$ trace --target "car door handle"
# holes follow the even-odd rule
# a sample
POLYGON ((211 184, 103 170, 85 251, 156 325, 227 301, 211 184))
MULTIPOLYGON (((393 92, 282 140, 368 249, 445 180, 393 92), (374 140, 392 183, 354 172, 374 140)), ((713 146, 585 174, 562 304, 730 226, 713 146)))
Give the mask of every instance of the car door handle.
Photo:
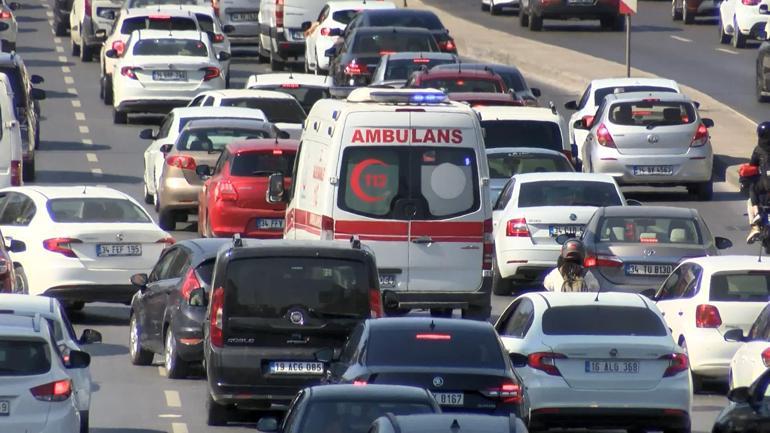
POLYGON ((429 245, 433 243, 433 241, 431 237, 427 236, 419 236, 421 237, 414 238, 410 241, 413 243, 418 244, 427 244, 429 245))

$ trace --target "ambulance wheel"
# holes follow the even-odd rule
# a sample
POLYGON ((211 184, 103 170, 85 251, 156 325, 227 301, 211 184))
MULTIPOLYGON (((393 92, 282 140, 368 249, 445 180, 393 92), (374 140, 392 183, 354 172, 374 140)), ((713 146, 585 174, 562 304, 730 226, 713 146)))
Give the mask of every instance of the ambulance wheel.
POLYGON ((507 296, 511 294, 511 281, 502 277, 499 270, 497 264, 496 259, 493 264, 493 268, 492 287, 493 294, 500 296, 507 296))

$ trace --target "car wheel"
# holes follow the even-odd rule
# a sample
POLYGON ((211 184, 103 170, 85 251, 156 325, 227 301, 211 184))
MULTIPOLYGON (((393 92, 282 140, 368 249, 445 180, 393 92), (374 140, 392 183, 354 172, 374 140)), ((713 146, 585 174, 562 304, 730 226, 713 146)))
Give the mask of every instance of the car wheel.
POLYGON ((93 59, 93 48, 85 44, 85 39, 81 32, 81 44, 80 51, 79 55, 81 62, 91 62, 93 59))
POLYGON ((611 32, 612 31, 616 31, 617 32, 624 31, 626 23, 625 16, 621 15, 617 15, 612 18, 612 23, 610 27, 611 32))
POLYGON ((214 401, 212 396, 209 394, 206 402, 207 416, 207 424, 210 426, 225 426, 228 421, 228 409, 225 405, 221 405, 214 401))
POLYGON ((116 109, 113 109, 113 120, 115 124, 126 124, 128 123, 127 114, 116 109))
POLYGON ((682 13, 682 19, 685 25, 690 25, 695 23, 695 13, 689 11, 687 7, 686 6, 686 1, 683 2, 682 13))
POLYGON ((80 433, 89 433, 89 412, 90 411, 86 410, 84 411, 80 411, 80 433))
POLYGON ((29 290, 28 281, 23 267, 19 265, 14 267, 15 277, 13 293, 22 294, 28 294, 29 290))
POLYGON ((144 196, 144 202, 148 204, 154 204, 154 199, 153 195, 149 193, 146 182, 143 182, 144 196))
POLYGON ((763 87, 762 80, 763 82, 763 76, 759 71, 756 75, 756 94, 758 102, 768 102, 770 98, 762 93, 766 91, 763 87))
POLYGON ((519 23, 521 27, 528 27, 529 23, 529 16, 523 6, 521 6, 519 14, 519 23))
POLYGON ((269 53, 269 63, 272 71, 277 72, 283 71, 285 66, 284 63, 279 60, 275 59, 277 57, 272 50, 270 50, 269 53))
POLYGON ((543 19, 541 15, 538 15, 534 13, 529 17, 529 29, 532 31, 541 31, 543 26, 543 19))
POLYGON ((175 379, 183 378, 187 377, 188 371, 188 366, 187 362, 180 358, 177 352, 177 343, 170 325, 169 325, 166 331, 164 350, 164 365, 168 378, 175 379))
POLYGON ((40 126, 39 121, 37 121, 35 126, 34 143, 34 148, 35 150, 39 149, 40 145, 40 126))
POLYGON ((696 197, 697 201, 710 201, 713 197, 713 181, 709 180, 710 181, 698 183, 688 187, 688 192, 696 197))
POLYGON ((490 2, 489 11, 491 15, 499 15, 501 11, 498 7, 495 6, 494 1, 495 0, 490 0, 490 2))
POLYGON ((104 89, 104 103, 107 105, 113 105, 113 86, 112 79, 110 75, 105 75, 104 82, 105 82, 104 89))
POLYGON ((731 36, 726 33, 724 29, 724 25, 722 21, 720 16, 718 24, 719 42, 721 44, 726 44, 730 43, 731 36))
POLYGON ((152 363, 154 355, 152 352, 147 350, 142 347, 141 338, 141 330, 137 322, 136 316, 133 313, 130 317, 129 330, 129 355, 131 363, 135 365, 149 365, 152 363))
POLYGON ((158 225, 161 229, 169 231, 173 231, 176 227, 176 221, 175 216, 173 211, 167 210, 161 210, 158 214, 158 225))
POLYGON ((23 181, 27 182, 31 182, 35 180, 35 158, 27 162, 24 162, 22 170, 22 175, 23 181))
POLYGON ((738 28, 737 22, 734 21, 734 28, 731 40, 732 46, 735 48, 745 48, 747 39, 747 36, 743 35, 740 31, 739 26, 738 28))
POLYGON ((55 34, 55 36, 59 37, 63 37, 67 35, 68 29, 68 27, 66 23, 60 21, 60 22, 56 23, 54 30, 55 34))
POLYGON ((682 11, 678 9, 676 5, 677 1, 678 0, 672 0, 672 7, 671 12, 672 20, 674 21, 678 21, 682 20, 682 11))
POLYGON ((383 307, 384 314, 389 317, 398 317, 403 316, 409 313, 411 310, 406 308, 390 307, 385 306, 387 307, 383 307))
POLYGON ((489 11, 490 9, 490 5, 488 4, 484 4, 482 0, 481 5, 481 10, 484 11, 489 11))
POLYGON ((502 277, 499 270, 497 264, 496 259, 493 263, 492 290, 493 294, 500 296, 507 296, 511 294, 511 281, 502 277))
MULTIPOLYGON (((701 376, 700 376, 695 373, 691 371, 692 385, 692 391, 694 395, 700 392, 702 388, 702 380, 701 376)), ((687 344, 686 341, 682 338, 680 343, 680 347, 684 350, 685 354, 688 354, 687 344)))

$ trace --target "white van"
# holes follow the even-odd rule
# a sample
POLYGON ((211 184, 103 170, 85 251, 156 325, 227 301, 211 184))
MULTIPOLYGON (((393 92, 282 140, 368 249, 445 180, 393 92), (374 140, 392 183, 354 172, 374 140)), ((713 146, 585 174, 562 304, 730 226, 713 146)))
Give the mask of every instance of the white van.
POLYGON ((0 188, 11 186, 18 186, 22 185, 23 153, 23 145, 21 133, 21 127, 16 115, 15 106, 13 100, 13 92, 10 78, 5 74, 0 72, 0 170, 0 188))
MULTIPOLYGON (((493 248, 488 166, 478 117, 468 105, 448 101, 445 94, 434 89, 390 89, 360 88, 351 92, 346 100, 322 99, 314 105, 306 121, 294 167, 291 191, 286 193, 287 207, 285 238, 350 241, 355 235, 376 253, 385 313, 402 315, 412 309, 430 309, 433 315, 449 315, 454 308, 462 309, 463 317, 487 319, 490 313, 490 291, 493 248)), ((274 173, 270 179, 269 200, 276 202, 283 199, 283 175, 274 173)))
POLYGON ((283 69, 286 62, 292 61, 296 62, 303 61, 306 49, 304 31, 302 27, 305 22, 316 21, 327 0, 262 0, 259 9, 259 56, 266 61, 268 58, 272 71, 279 71, 283 69))

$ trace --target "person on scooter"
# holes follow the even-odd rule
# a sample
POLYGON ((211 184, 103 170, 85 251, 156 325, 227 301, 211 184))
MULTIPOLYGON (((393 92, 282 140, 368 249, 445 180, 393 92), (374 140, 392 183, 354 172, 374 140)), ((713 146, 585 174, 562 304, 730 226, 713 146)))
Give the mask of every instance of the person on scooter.
POLYGON ((585 257, 585 246, 579 239, 569 239, 563 245, 559 256, 557 260, 557 267, 547 274, 543 283, 546 290, 557 292, 572 292, 599 291, 599 285, 598 281, 589 271, 585 269, 583 264, 585 257))
POLYGON ((751 244, 755 241, 760 232, 760 218, 758 206, 761 205, 765 206, 770 204, 770 122, 765 121, 759 124, 757 128, 757 134, 758 142, 751 155, 750 164, 758 167, 759 175, 749 188, 749 201, 747 209, 750 227, 750 231, 747 237, 747 243, 751 244))

